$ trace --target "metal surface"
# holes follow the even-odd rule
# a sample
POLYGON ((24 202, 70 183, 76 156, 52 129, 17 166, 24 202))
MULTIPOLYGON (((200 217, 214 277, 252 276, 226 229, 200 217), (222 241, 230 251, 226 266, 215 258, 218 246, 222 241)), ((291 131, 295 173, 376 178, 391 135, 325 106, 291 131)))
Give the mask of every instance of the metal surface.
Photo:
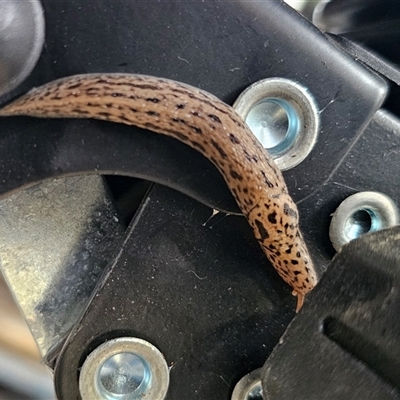
POLYGON ((161 186, 155 186, 148 196, 128 229, 121 251, 115 259, 82 318, 71 333, 55 368, 55 387, 60 399, 76 399, 78 390, 77 372, 88 354, 104 342, 123 336, 139 337, 153 344, 162 351, 170 369, 170 386, 166 400, 191 400, 230 399, 235 385, 246 374, 262 365, 295 313, 296 300, 287 286, 268 263, 244 217, 218 215, 209 221, 212 210, 181 194, 161 186))
POLYGON ((22 1, 18 0, 0 1, 0 96, 12 90, 24 80, 33 70, 41 54, 45 36, 45 30, 43 10, 39 0, 22 1))
POLYGON ((302 162, 310 155, 317 141, 319 129, 319 111, 311 93, 305 88, 295 82, 280 78, 271 78, 256 82, 246 89, 238 98, 233 105, 252 130, 255 135, 268 150, 281 170, 289 170, 302 162))
POLYGON ((335 250, 339 251, 342 246, 366 233, 389 228, 396 225, 400 224, 400 214, 397 206, 391 198, 381 193, 375 192, 360 192, 346 198, 339 206, 332 217, 329 232, 330 239, 335 250))
POLYGON ((237 383, 232 394, 231 400, 263 400, 264 398, 262 393, 261 374, 261 369, 257 369, 246 375, 237 383))
POLYGON ((86 359, 80 372, 79 381, 79 389, 82 400, 102 399, 109 400, 164 400, 169 387, 169 369, 161 352, 150 343, 141 339, 129 337, 120 337, 104 343, 95 349, 86 359))
POLYGON ((43 357, 47 355, 48 351, 64 338, 83 310, 103 270, 112 254, 117 250, 123 231, 102 178, 95 176, 87 176, 52 180, 15 194, 0 202, 0 267, 25 317, 43 357))
POLYGON ((368 399, 373 400, 400 399, 400 321, 398 317, 400 310, 400 270, 399 266, 400 254, 400 226, 366 235, 345 245, 334 259, 318 285, 309 295, 309 302, 292 322, 262 369, 263 392, 266 399, 277 400, 301 399, 316 400, 368 399))

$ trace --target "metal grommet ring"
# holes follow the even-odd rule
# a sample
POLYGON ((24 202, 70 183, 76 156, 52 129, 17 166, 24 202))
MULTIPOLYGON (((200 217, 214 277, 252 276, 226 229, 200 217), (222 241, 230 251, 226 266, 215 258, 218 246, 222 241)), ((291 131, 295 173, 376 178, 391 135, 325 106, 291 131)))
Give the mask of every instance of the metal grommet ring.
POLYGON ((268 151, 281 170, 287 170, 294 167, 303 161, 310 153, 316 143, 319 129, 319 113, 314 100, 306 88, 297 83, 287 79, 279 78, 272 78, 259 81, 251 85, 238 97, 233 106, 245 121, 257 138, 268 151))
POLYGON ((345 199, 339 206, 332 217, 329 232, 330 239, 335 250, 339 251, 342 246, 364 234, 391 227, 400 224, 399 211, 395 203, 390 197, 378 192, 366 192, 368 191, 355 194, 345 199))
POLYGON ((82 367, 79 379, 79 388, 82 400, 137 400, 142 399, 163 400, 167 393, 169 385, 169 370, 166 362, 161 352, 154 346, 148 342, 141 339, 129 337, 122 337, 105 342, 89 354, 82 367))
POLYGON ((237 383, 232 394, 231 400, 261 400, 264 398, 262 394, 262 386, 260 372, 261 372, 261 368, 257 369, 246 375, 237 383))
POLYGON ((0 38, 1 42, 0 53, 1 66, 0 77, 0 96, 11 91, 27 78, 34 68, 41 54, 45 38, 45 27, 44 12, 39 0, 22 1, 18 0, 8 0, 10 1, 0 2, 0 38))

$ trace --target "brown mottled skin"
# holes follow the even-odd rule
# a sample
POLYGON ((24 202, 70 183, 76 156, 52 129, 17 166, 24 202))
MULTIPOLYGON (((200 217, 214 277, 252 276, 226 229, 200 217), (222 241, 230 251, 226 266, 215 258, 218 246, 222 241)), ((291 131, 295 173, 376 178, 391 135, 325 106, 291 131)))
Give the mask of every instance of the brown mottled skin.
POLYGON ((297 208, 290 196, 280 170, 234 109, 210 94, 193 87, 170 80, 140 75, 120 74, 93 74, 72 76, 54 81, 33 90, 0 110, 0 116, 21 115, 48 118, 93 118, 136 126, 173 137, 197 150, 213 162, 224 177, 241 210, 246 217, 266 255, 278 273, 293 289, 298 296, 297 310, 301 308, 304 296, 317 284, 317 277, 307 249, 299 229, 297 208))

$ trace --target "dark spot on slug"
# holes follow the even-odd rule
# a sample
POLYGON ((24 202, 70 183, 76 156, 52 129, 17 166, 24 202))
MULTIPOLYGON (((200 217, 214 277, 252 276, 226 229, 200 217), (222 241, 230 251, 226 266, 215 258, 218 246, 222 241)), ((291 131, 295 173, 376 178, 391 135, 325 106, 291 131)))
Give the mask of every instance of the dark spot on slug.
POLYGON ((273 183, 269 180, 264 171, 261 171, 262 175, 264 179, 265 184, 270 188, 273 188, 274 187, 273 183))
POLYGON ((243 128, 244 127, 242 123, 231 116, 230 118, 232 121, 233 122, 239 127, 243 128))
POLYGON ((212 139, 211 142, 211 143, 213 146, 218 152, 223 159, 226 159, 228 157, 226 153, 219 144, 219 143, 212 139))
POLYGON ((269 222, 273 223, 271 224, 276 224, 277 222, 276 218, 277 214, 276 212, 273 212, 269 214, 268 217, 269 222))
POLYGON ((193 131, 194 133, 201 134, 203 133, 201 129, 201 128, 191 125, 190 127, 193 131))
MULTIPOLYGON (((155 90, 153 91, 159 90, 159 87, 157 85, 145 84, 139 84, 131 82, 123 81, 119 82, 113 82, 113 85, 116 86, 127 86, 140 89, 147 90, 155 90)), ((104 80, 99 80, 98 83, 109 83, 108 81, 104 80)))
POLYGON ((219 117, 213 114, 209 114, 208 117, 213 121, 221 124, 221 121, 219 117))
POLYGON ((124 94, 122 93, 117 92, 113 92, 111 95, 113 96, 111 97, 124 97, 124 94))
POLYGON ((259 232, 261 239, 264 240, 269 238, 269 236, 268 232, 264 226, 262 222, 257 219, 255 219, 255 223, 259 232))
POLYGON ((248 161, 252 161, 252 157, 251 156, 247 151, 248 150, 244 150, 244 153, 245 157, 248 161))
POLYGON ((254 204, 254 202, 252 200, 248 199, 244 199, 244 203, 249 206, 253 206, 254 204))
POLYGON ((145 127, 151 130, 157 129, 156 128, 156 126, 154 124, 147 122, 144 124, 145 127))
POLYGON ((301 271, 296 270, 295 272, 294 270, 294 275, 298 275, 301 274, 301 271))
POLYGON ((81 85, 81 82, 77 82, 79 83, 76 83, 68 87, 68 89, 75 89, 81 87, 82 83, 81 85))
POLYGON ((248 192, 248 188, 244 188, 243 191, 243 192, 247 194, 248 192))
POLYGON ((240 144, 240 142, 238 138, 233 134, 231 134, 233 133, 229 134, 229 137, 232 143, 236 144, 240 144))
POLYGON ((287 203, 284 203, 284 214, 290 216, 294 218, 297 218, 297 214, 296 211, 291 208, 290 207, 287 203))
POLYGON ((174 133, 177 138, 183 141, 187 141, 188 139, 188 137, 184 134, 180 132, 177 131, 174 133))
POLYGON ((184 104, 177 104, 176 107, 178 109, 185 109, 186 105, 184 104))
POLYGON ((172 121, 180 124, 186 125, 186 121, 184 119, 178 118, 172 118, 172 121))
POLYGON ((126 122, 131 122, 131 120, 124 115, 119 115, 119 119, 120 119, 126 122))
POLYGON ((298 263, 298 261, 296 260, 291 260, 292 265, 297 265, 298 263))
POLYGON ((146 101, 155 103, 156 104, 160 102, 161 101, 157 98, 147 98, 146 101))
POLYGON ((98 112, 97 115, 100 116, 107 118, 108 118, 112 115, 110 113, 106 112, 98 112))
POLYGON ((297 258, 300 258, 301 256, 300 252, 297 252, 296 255, 297 258))
POLYGON ((242 175, 241 175, 235 171, 231 169, 230 172, 230 174, 232 178, 237 180, 242 181, 243 179, 242 175))
POLYGON ((161 115, 157 112, 153 111, 149 110, 151 111, 147 111, 146 114, 150 116, 160 117, 158 116, 161 115))
POLYGON ((191 145, 195 148, 199 149, 201 152, 205 153, 206 151, 205 147, 201 144, 195 141, 190 141, 191 145))

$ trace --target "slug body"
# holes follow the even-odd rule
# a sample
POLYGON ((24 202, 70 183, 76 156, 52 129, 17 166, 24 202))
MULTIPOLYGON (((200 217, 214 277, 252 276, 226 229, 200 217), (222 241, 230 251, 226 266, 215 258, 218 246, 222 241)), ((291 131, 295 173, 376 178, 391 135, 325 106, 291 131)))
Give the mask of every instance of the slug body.
POLYGON ((170 80, 140 75, 122 74, 93 74, 89 75, 78 75, 57 80, 35 89, 0 110, 0 116, 21 115, 48 118, 92 118, 137 126, 178 139, 206 156, 219 170, 254 232, 255 236, 269 260, 282 278, 291 286, 298 297, 298 310, 301 306, 304 296, 317 284, 317 277, 299 228, 297 208, 289 195, 281 172, 241 118, 234 109, 212 95, 196 88, 170 80))

